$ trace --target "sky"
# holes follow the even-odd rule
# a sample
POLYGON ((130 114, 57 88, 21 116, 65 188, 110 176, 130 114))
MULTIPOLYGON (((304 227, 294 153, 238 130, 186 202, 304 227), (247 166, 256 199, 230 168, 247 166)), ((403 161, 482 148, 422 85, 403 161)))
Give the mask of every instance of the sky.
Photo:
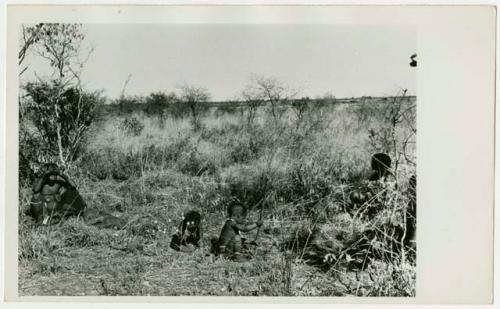
MULTIPOLYGON (((104 25, 88 24, 83 26, 86 34, 84 44, 95 47, 82 72, 82 82, 88 90, 103 90, 106 96, 114 98, 120 95, 127 77, 132 75, 125 91, 126 95, 146 95, 154 91, 175 91, 182 83, 208 88, 213 100, 235 99, 253 75, 272 77, 299 91, 302 96, 316 97, 329 92, 338 98, 366 96, 383 96, 394 95, 401 88, 407 88, 410 95, 416 95, 416 69, 409 66, 411 54, 416 52, 416 31, 412 26, 348 25, 205 25, 114 24, 104 25)), ((46 60, 32 54, 25 60, 30 68, 23 75, 23 79, 30 79, 37 75, 45 75, 48 67, 46 60)))

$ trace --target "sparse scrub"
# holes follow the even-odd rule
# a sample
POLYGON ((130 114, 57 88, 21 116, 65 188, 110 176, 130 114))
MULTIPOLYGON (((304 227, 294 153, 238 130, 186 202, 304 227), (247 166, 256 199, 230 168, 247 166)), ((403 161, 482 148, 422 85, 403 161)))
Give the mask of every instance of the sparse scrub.
MULTIPOLYGON (((94 295, 294 295, 335 296, 415 296, 415 255, 401 243, 404 230, 404 213, 408 203, 406 177, 415 171, 415 167, 403 159, 399 161, 398 187, 388 187, 380 198, 355 206, 350 201, 350 192, 370 190, 363 181, 373 147, 382 147, 380 136, 385 122, 379 111, 391 102, 373 100, 362 104, 375 111, 360 111, 356 104, 327 104, 319 110, 308 100, 306 109, 294 111, 285 103, 286 111, 273 117, 266 106, 258 106, 253 121, 244 121, 238 113, 208 113, 199 118, 204 125, 193 131, 189 122, 192 114, 174 117, 169 106, 165 111, 162 129, 156 112, 149 115, 136 111, 125 117, 134 117, 144 126, 137 135, 113 131, 126 118, 109 114, 106 122, 94 123, 91 132, 94 136, 75 163, 77 169, 72 173, 89 207, 113 213, 115 204, 121 204, 127 225, 123 230, 104 230, 86 225, 81 218, 73 218, 47 228, 37 228, 21 211, 19 236, 20 288, 21 294, 72 294, 57 278, 63 275, 71 277, 79 284, 85 282, 94 295), (227 207, 232 203, 241 203, 250 209, 249 220, 263 218, 266 222, 259 234, 247 234, 247 242, 256 239, 257 245, 252 262, 239 265, 205 256, 210 246, 209 238, 218 235, 226 217, 227 207), (170 237, 177 227, 183 214, 190 209, 198 209, 203 217, 204 234, 200 248, 191 254, 178 253, 168 248, 170 237), (30 287, 28 282, 44 280, 43 287, 30 287), (367 133, 370 128, 374 131, 372 139, 367 133)), ((20 191, 21 204, 26 209, 30 192, 27 179, 20 191)), ((403 122, 394 135, 399 143, 410 129, 403 122)), ((408 154, 412 155, 415 148, 407 147, 408 154)))
MULTIPOLYGON (((314 99, 300 96, 300 92, 272 77, 252 76, 240 94, 229 102, 212 102, 208 89, 190 84, 181 85, 176 93, 157 91, 145 96, 125 94, 132 75, 128 76, 118 98, 107 100, 98 93, 85 90, 80 80, 81 72, 94 47, 85 56, 85 33, 81 24, 44 23, 36 25, 23 25, 18 56, 19 76, 28 70, 26 56, 31 54, 47 60, 49 75, 21 81, 19 104, 19 180, 18 245, 19 295, 109 295, 342 296, 416 296, 416 254, 413 245, 406 242, 409 208, 413 209, 407 178, 416 173, 415 150, 416 123, 415 98, 406 96, 406 89, 389 98, 369 97, 338 99, 330 92, 314 99), (78 216, 39 225, 29 216, 33 182, 40 174, 41 165, 54 161, 76 185, 88 208, 78 216), (213 236, 217 237, 227 219, 228 208, 236 203, 248 209, 248 221, 257 222, 257 228, 244 235, 246 252, 253 260, 239 264, 208 254, 213 236), (189 209, 201 213, 200 247, 188 254, 169 249, 170 238, 189 209), (392 158, 391 175, 379 169, 377 173, 391 180, 367 179, 370 157, 377 152, 385 152, 392 158), (93 215, 103 222, 105 214, 122 223, 108 229, 89 222, 93 215)), ((46 173, 44 188, 62 180, 46 173)), ((51 202, 42 189, 40 203, 51 202)))

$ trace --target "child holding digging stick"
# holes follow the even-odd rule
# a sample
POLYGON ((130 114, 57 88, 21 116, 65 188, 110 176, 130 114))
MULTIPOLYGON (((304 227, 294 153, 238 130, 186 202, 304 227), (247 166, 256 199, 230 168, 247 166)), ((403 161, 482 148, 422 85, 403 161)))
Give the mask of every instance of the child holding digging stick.
POLYGON ((249 232, 263 225, 263 222, 261 218, 256 223, 246 224, 245 219, 247 211, 245 207, 237 204, 229 207, 228 213, 229 217, 226 221, 223 227, 219 238, 217 241, 217 248, 218 253, 236 262, 244 262, 249 260, 249 257, 244 255, 242 251, 243 247, 243 240, 240 234, 242 232, 249 232))

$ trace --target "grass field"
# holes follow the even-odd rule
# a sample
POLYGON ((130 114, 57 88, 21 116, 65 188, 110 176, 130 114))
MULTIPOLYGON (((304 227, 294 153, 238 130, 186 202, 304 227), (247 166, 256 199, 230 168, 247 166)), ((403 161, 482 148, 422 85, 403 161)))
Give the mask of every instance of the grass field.
MULTIPOLYGON (((286 108, 278 119, 273 119, 264 107, 260 108, 254 122, 250 125, 239 112, 223 112, 213 107, 201 119, 201 129, 193 130, 189 117, 178 118, 147 116, 139 111, 129 115, 107 114, 92 126, 85 150, 68 173, 90 207, 108 211, 127 220, 127 226, 121 230, 101 229, 87 225, 79 218, 72 218, 50 227, 36 226, 23 212, 29 206, 30 188, 21 186, 19 212, 19 295, 151 295, 388 296, 415 296, 416 264, 400 244, 397 232, 404 224, 404 214, 408 200, 406 192, 408 177, 415 173, 415 139, 408 139, 416 122, 410 117, 393 126, 388 116, 392 107, 388 99, 363 102, 359 101, 308 109, 301 114, 286 108), (248 219, 256 221, 262 211, 253 206, 264 199, 262 216, 265 220, 251 262, 235 263, 209 255, 209 238, 218 235, 226 217, 226 207, 235 198, 250 208, 248 219), (385 188, 384 198, 368 202, 355 209, 350 208, 349 193, 364 187, 363 176, 370 171, 370 155, 386 150, 396 162, 396 185, 385 188), (201 247, 192 253, 177 252, 169 248, 170 239, 184 212, 195 208, 203 214, 203 237, 201 247), (371 206, 379 208, 375 216, 365 216, 365 210, 371 206), (133 119, 130 125, 123 125, 125 119, 133 119), (405 154, 395 156, 395 150, 405 154), (124 211, 115 210, 118 204, 124 211)), ((415 104, 415 98, 405 98, 402 108, 415 104)), ((246 238, 253 241, 256 232, 251 232, 246 238)))

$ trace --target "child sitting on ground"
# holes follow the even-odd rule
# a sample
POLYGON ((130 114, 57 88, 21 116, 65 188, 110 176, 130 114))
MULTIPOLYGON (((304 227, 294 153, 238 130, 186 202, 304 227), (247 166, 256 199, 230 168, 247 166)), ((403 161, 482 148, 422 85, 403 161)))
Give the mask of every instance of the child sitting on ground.
POLYGON ((222 229, 218 242, 218 253, 237 262, 243 262, 248 261, 248 257, 244 255, 242 251, 243 247, 243 240, 241 237, 240 232, 248 232, 258 227, 262 226, 263 222, 262 220, 247 225, 245 221, 246 213, 246 208, 241 205, 231 205, 228 211, 229 217, 226 221, 222 229))

